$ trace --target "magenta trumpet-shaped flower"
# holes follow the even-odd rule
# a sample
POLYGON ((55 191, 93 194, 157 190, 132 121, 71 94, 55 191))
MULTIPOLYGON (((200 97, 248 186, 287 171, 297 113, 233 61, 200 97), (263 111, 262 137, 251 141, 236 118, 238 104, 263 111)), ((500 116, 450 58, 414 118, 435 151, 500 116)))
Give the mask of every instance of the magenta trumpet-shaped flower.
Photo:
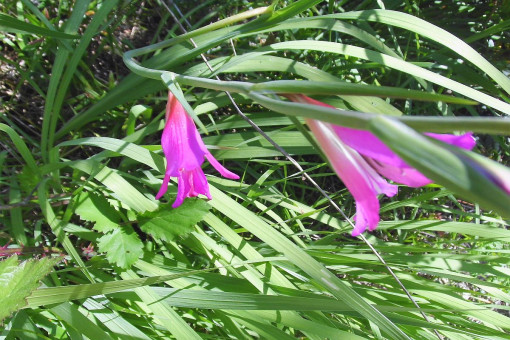
MULTIPOLYGON (((387 182, 382 176, 395 182, 404 184, 411 187, 420 187, 432 182, 417 170, 410 166, 369 131, 344 127, 321 121, 306 118, 307 123, 336 173, 354 197, 356 205, 355 227, 351 235, 358 236, 367 229, 373 230, 377 227, 379 220, 379 201, 377 195, 382 194, 391 197, 397 193, 398 187, 387 182)), ((449 144, 465 149, 470 150, 476 145, 471 133, 459 135, 425 133, 428 136, 449 144)), ((292 101, 328 107, 334 107, 300 94, 284 94, 292 101)))
POLYGON ((174 208, 180 206, 186 197, 194 197, 200 194, 205 195, 208 199, 212 199, 207 180, 201 167, 205 157, 222 176, 232 179, 239 179, 239 176, 231 172, 224 167, 213 157, 204 144, 192 118, 188 115, 183 107, 171 92, 169 92, 166 110, 166 123, 163 132, 161 141, 162 147, 167 163, 165 174, 162 185, 155 199, 159 199, 166 193, 169 183, 170 177, 178 177, 178 190, 176 199, 172 206, 174 208))

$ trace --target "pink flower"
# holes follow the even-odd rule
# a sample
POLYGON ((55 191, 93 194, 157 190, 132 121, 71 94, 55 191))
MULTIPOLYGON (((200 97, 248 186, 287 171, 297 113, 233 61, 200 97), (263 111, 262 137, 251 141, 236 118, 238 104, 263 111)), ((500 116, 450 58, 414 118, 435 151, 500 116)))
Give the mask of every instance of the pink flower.
POLYGON ((166 123, 163 131, 161 143, 162 147, 167 163, 164 179, 161 187, 155 198, 159 199, 165 194, 167 190, 170 177, 178 177, 178 190, 176 199, 172 206, 174 208, 180 206, 186 197, 194 197, 200 194, 205 195, 208 199, 212 198, 210 194, 208 183, 201 166, 204 161, 204 156, 222 176, 232 179, 239 179, 239 177, 222 166, 210 153, 203 142, 192 118, 188 115, 183 107, 175 97, 169 91, 166 112, 166 123))
MULTIPOLYGON (((432 182, 417 170, 407 164, 369 131, 348 128, 312 119, 305 119, 307 123, 336 173, 354 197, 356 204, 355 228, 352 232, 352 236, 358 236, 367 229, 374 230, 377 226, 380 219, 379 214, 380 205, 377 195, 382 194, 391 197, 397 193, 398 187, 387 182, 382 176, 399 183, 412 187, 420 187, 432 182)), ((471 132, 458 136, 454 135, 425 133, 430 137, 464 149, 470 150, 476 145, 471 132)), ((331 107, 331 106, 300 94, 285 94, 284 96, 295 102, 331 107)))

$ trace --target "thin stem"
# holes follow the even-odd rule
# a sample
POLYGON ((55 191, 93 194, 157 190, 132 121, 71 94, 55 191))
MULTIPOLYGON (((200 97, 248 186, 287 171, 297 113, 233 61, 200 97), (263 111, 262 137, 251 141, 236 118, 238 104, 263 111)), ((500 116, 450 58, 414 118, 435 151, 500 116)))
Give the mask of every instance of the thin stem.
MULTIPOLYGON (((332 108, 308 104, 289 102, 268 97, 265 93, 254 91, 259 85, 250 82, 230 81, 222 81, 216 76, 212 79, 182 75, 173 73, 174 79, 180 84, 220 91, 225 91, 245 94, 261 105, 271 110, 290 116, 305 117, 357 129, 368 129, 368 121, 379 114, 332 108)), ((510 119, 497 117, 445 117, 423 116, 400 116, 391 118, 399 120, 415 130, 425 132, 436 132, 471 131, 477 133, 486 133, 506 135, 510 135, 510 119)), ((169 71, 152 70, 148 69, 156 79, 161 79, 161 75, 169 71)), ((338 94, 345 94, 339 89, 338 94)), ((308 82, 313 85, 317 82, 308 82)), ((308 93, 306 90, 299 93, 308 93)))
MULTIPOLYGON (((233 81, 221 81, 216 74, 215 79, 203 78, 196 77, 177 74, 174 73, 174 79, 180 84, 216 90, 217 91, 223 91, 228 92, 243 93, 248 94, 254 84, 249 82, 233 81)), ((211 72, 214 72, 211 65, 208 62, 208 67, 211 67, 211 72)), ((205 56, 202 53, 201 56, 205 56)))
MULTIPOLYGON (((209 79, 175 74, 174 77, 180 84, 216 90, 243 93, 261 105, 269 109, 289 116, 304 117, 321 120, 335 124, 357 129, 368 129, 368 121, 379 114, 324 107, 315 105, 289 102, 271 98, 252 89, 259 85, 247 82, 231 81, 221 81, 217 76, 213 79, 209 79)), ((417 131, 432 132, 471 131, 477 133, 488 133, 506 135, 510 135, 510 119, 497 117, 444 117, 422 116, 399 116, 391 118, 399 120, 417 131)), ((339 94, 344 94, 338 90, 339 94)))

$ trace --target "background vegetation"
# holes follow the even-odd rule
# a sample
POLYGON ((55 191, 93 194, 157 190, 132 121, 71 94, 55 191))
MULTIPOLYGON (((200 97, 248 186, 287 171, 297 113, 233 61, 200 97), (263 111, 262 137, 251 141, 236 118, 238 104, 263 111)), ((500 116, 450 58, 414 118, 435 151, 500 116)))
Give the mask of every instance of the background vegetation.
MULTIPOLYGON (((87 1, 1 1, 0 5, 0 144, 0 257, 0 317, 3 321, 2 339, 117 339, 192 338, 429 339, 510 338, 509 239, 508 221, 436 184, 419 189, 401 187, 397 196, 382 200, 380 227, 364 239, 350 237, 351 227, 294 165, 238 115, 224 92, 184 87, 186 98, 210 133, 203 140, 227 167, 243 177, 239 182, 208 175, 213 200, 189 199, 177 210, 153 198, 161 183, 164 164, 159 140, 163 124, 166 93, 163 83, 131 74, 122 61, 122 53, 182 34, 251 8, 269 5, 263 1, 87 1)), ((476 106, 350 95, 317 97, 331 105, 360 111, 417 116, 505 116, 510 95, 487 73, 445 45, 419 33, 420 21, 413 30, 388 24, 383 16, 374 20, 344 19, 305 20, 323 15, 384 8, 410 14, 436 26, 430 35, 440 40, 443 29, 466 42, 507 76, 510 72, 510 4, 506 1, 366 1, 307 1, 297 19, 236 34, 232 39, 214 41, 224 33, 212 32, 194 38, 213 67, 223 67, 221 79, 259 82, 284 79, 341 80, 353 83, 390 86, 446 94, 459 93, 462 84, 476 91, 472 98, 484 104, 476 106), (330 53, 312 46, 321 41, 352 45, 406 61, 406 68, 345 53, 330 53), (409 64, 453 80, 452 87, 422 78, 409 64), (308 40, 305 47, 287 45, 278 50, 276 43, 308 40), (273 48, 271 54, 249 54, 273 48)), ((263 108, 244 95, 233 95, 243 112, 294 158, 350 217, 354 214, 354 200, 306 136, 301 122, 263 108)), ((148 66, 208 78, 211 73, 189 41, 141 58, 148 66)), ((478 134, 477 152, 508 166, 510 146, 507 136, 478 134)), ((171 185, 167 197, 171 204, 177 189, 171 185)), ((280 1, 277 10, 296 2, 280 1)))

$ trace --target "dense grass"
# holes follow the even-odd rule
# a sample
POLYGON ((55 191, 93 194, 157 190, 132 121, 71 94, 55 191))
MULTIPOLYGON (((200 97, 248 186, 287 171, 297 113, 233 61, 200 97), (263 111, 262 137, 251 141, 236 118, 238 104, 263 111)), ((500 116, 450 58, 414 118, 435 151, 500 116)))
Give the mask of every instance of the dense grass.
MULTIPOLYGON (((510 115, 508 54, 510 18, 507 1, 482 1, 466 4, 457 1, 383 2, 388 11, 354 12, 381 9, 382 1, 280 1, 272 18, 252 18, 192 37, 197 49, 188 39, 136 58, 147 67, 176 72, 185 98, 201 123, 204 141, 216 158, 242 178, 236 181, 219 178, 208 164, 205 168, 214 200, 189 199, 179 208, 171 209, 177 188, 173 184, 162 201, 154 200, 165 169, 160 143, 167 92, 164 82, 134 74, 121 60, 127 51, 169 39, 267 3, 260 1, 189 1, 166 5, 158 1, 61 1, 57 7, 53 2, 25 0, 1 3, 0 30, 0 137, 0 226, 0 297, 4 330, 0 334, 7 339, 57 338, 123 339, 192 338, 429 339, 509 338, 509 256, 508 204, 494 200, 490 179, 481 176, 480 183, 441 182, 416 189, 400 186, 398 196, 381 199, 381 221, 377 230, 359 238, 350 236, 351 224, 341 215, 354 216, 354 199, 326 162, 302 120, 311 110, 288 111, 255 94, 276 84, 261 83, 278 80, 310 80, 329 84, 311 95, 338 108, 364 113, 389 114, 420 131, 476 131, 476 153, 509 166, 508 124, 483 120, 473 125, 471 118, 495 118, 510 115), (255 83, 250 91, 231 91, 243 114, 267 134, 263 135, 237 113, 225 92, 189 77, 214 78, 201 53, 222 80, 255 83), (412 119, 423 116, 438 118, 427 122, 412 119), (463 118, 453 125, 447 119, 463 118), (266 137, 279 144, 276 149, 266 137)), ((441 167, 417 157, 415 163, 425 170, 441 167)), ((386 141, 413 149, 414 139, 394 141, 386 141)), ((338 123, 343 117, 333 113, 324 118, 338 123)), ((356 117, 345 124, 372 124, 356 117)))

